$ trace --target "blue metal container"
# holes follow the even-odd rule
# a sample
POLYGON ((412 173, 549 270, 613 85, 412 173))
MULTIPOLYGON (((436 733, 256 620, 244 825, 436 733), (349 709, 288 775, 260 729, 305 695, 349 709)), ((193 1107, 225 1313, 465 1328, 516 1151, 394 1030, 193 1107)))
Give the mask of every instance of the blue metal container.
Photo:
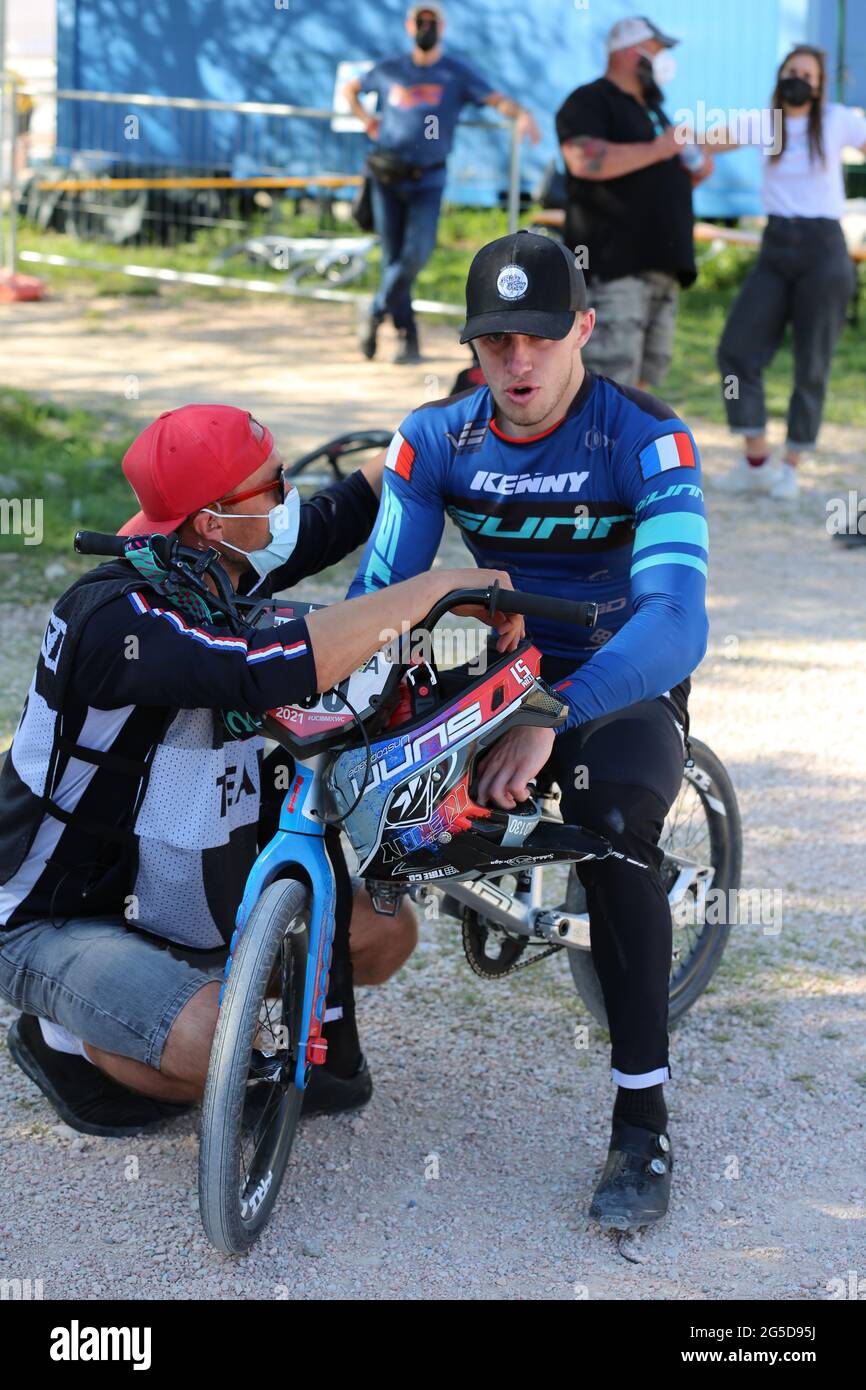
MULTIPOLYGON (((317 0, 314 5, 285 0, 288 9, 256 0, 152 0, 147 6, 124 7, 111 0, 58 0, 58 86, 240 101, 278 101, 325 109, 331 106, 338 61, 381 58, 408 49, 404 0, 317 0)), ((602 74, 605 63, 605 36, 611 24, 634 10, 621 0, 448 0, 445 46, 487 76, 494 86, 525 103, 535 114, 544 134, 542 145, 523 147, 522 188, 531 193, 550 158, 559 156, 554 130, 555 111, 573 88, 602 74)), ((291 173, 360 170, 367 141, 362 134, 339 134, 313 122, 275 123, 224 113, 185 113, 143 108, 137 139, 128 139, 120 107, 106 128, 104 107, 68 103, 61 106, 59 143, 69 148, 101 151, 103 162, 184 168, 221 166, 237 174, 280 170, 291 173), (239 122, 244 121, 250 153, 245 166, 238 156, 239 122)), ((682 41, 675 51, 678 72, 667 93, 667 112, 760 107, 767 103, 780 57, 797 40, 827 43, 835 60, 839 0, 729 0, 721 7, 690 0, 657 0, 648 7, 656 24, 682 41)), ((459 132, 449 165, 449 199, 492 206, 503 200, 508 183, 508 133, 466 127, 459 132)), ((695 192, 697 216, 735 216, 759 211, 759 156, 752 150, 719 156, 714 175, 695 192)), ((848 4, 846 23, 852 77, 843 96, 848 103, 866 99, 866 6, 848 4)), ((481 119, 497 119, 488 108, 481 119)))

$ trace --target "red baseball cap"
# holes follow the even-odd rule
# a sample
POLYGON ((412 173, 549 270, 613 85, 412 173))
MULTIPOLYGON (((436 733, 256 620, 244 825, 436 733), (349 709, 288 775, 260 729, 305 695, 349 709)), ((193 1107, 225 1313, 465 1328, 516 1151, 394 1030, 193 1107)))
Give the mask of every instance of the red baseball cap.
POLYGON ((188 405, 163 413, 136 438, 123 458, 122 468, 142 508, 118 531, 122 536, 176 531, 191 514, 224 496, 255 472, 274 450, 272 433, 241 408, 223 405, 188 405))

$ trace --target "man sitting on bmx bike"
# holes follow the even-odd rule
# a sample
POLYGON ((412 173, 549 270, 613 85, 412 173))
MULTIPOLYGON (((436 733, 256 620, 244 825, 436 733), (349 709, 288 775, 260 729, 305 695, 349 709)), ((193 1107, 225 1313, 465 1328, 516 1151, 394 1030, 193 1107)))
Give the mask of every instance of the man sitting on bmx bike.
POLYGON ((590 915, 592 957, 602 988, 608 1017, 616 1094, 608 1159, 589 1212, 604 1226, 624 1230, 660 1219, 668 1209, 672 1159, 663 1086, 669 1078, 668 1001, 672 948, 672 916, 660 874, 662 825, 682 783, 689 677, 706 652, 707 534, 698 451, 688 427, 659 399, 585 370, 580 356, 596 322, 575 257, 557 241, 522 231, 485 245, 472 261, 467 284, 467 319, 460 341, 475 344, 483 383, 415 410, 404 419, 388 451, 380 512, 349 595, 370 594, 431 569, 448 513, 478 564, 507 570, 517 590, 599 603, 599 625, 593 630, 532 618, 527 632, 543 655, 541 673, 569 705, 569 719, 560 731, 522 726, 504 735, 484 759, 476 797, 510 810, 529 797, 528 782, 549 763, 562 791, 562 818, 606 836, 616 850, 649 866, 650 872, 630 871, 613 858, 579 866, 590 915))

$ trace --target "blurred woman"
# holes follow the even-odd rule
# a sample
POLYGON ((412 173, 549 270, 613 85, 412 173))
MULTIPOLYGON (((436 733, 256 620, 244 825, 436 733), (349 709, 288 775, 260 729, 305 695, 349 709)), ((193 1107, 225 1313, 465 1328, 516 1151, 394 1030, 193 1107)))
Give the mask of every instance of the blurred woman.
MULTIPOLYGON (((826 63, 822 50, 798 44, 779 67, 771 105, 781 112, 779 148, 770 149, 763 138, 762 202, 767 219, 757 263, 746 278, 729 313, 716 354, 723 381, 723 396, 730 429, 744 436, 744 453, 718 485, 727 491, 767 492, 779 500, 797 500, 799 486, 797 467, 801 454, 816 445, 832 357, 857 281, 839 221, 844 211, 842 152, 847 145, 866 150, 866 117, 852 108, 826 101, 826 63), (771 466, 762 373, 775 354, 789 322, 793 333, 794 386, 789 403, 786 441, 781 463, 771 466)), ((716 151, 755 141, 741 140, 728 133, 719 144, 717 130, 709 138, 716 151)))

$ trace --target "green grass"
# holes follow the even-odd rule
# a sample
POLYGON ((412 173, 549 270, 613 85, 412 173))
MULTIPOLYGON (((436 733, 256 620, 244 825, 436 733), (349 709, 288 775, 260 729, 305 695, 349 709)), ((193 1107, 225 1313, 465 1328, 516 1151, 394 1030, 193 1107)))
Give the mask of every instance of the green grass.
MULTIPOLYGON (((43 232, 32 224, 19 220, 18 246, 25 250, 121 266, 133 264, 161 269, 222 274, 267 280, 278 284, 285 278, 282 272, 254 264, 241 254, 215 268, 214 257, 245 238, 243 232, 226 228, 200 229, 192 240, 172 246, 142 245, 116 246, 100 241, 83 241, 58 232, 43 232)), ((500 210, 448 208, 440 223, 439 246, 417 282, 418 295, 457 304, 462 303, 466 272, 475 250, 484 242, 507 232, 507 215, 500 210)), ((37 266, 22 262, 22 269, 35 272, 52 287, 75 285, 89 288, 96 295, 127 293, 159 295, 161 282, 135 279, 116 272, 86 270, 80 267, 37 266)), ((354 223, 332 223, 324 228, 317 216, 286 216, 272 221, 261 219, 250 225, 249 235, 269 233, 301 237, 321 235, 360 235, 354 223)), ((350 288, 362 293, 374 288, 378 280, 379 256, 377 251, 370 257, 368 273, 350 288)), ((225 291, 186 286, 187 292, 211 295, 225 291)))
MULTIPOLYGON (((0 495, 6 503, 21 501, 21 510, 4 510, 0 535, 0 554, 5 561, 0 570, 0 599, 11 589, 37 598, 57 590, 57 580, 43 582, 45 567, 59 558, 79 568, 70 548, 70 529, 78 524, 92 530, 116 531, 119 524, 136 509, 135 499, 119 467, 134 431, 122 421, 41 401, 23 392, 2 388, 0 394, 0 495), (25 543, 27 536, 38 536, 41 529, 41 543, 25 543), (26 498, 32 504, 29 511, 23 505, 26 498), (21 530, 12 530, 20 517, 21 530), (36 504, 41 502, 41 525, 36 504)), ((92 562, 80 561, 82 570, 92 562)))
MULTIPOLYGON (((218 252, 239 239, 238 233, 201 232, 196 241, 169 247, 147 246, 114 246, 107 243, 80 240, 57 232, 41 232, 29 225, 21 225, 18 239, 19 251, 30 251, 119 266, 131 264, 159 269, 239 275, 249 278, 280 281, 282 274, 262 267, 253 268, 244 257, 233 258, 220 268, 215 268, 211 261, 218 252)), ((38 275, 52 291, 59 292, 73 288, 85 289, 96 297, 127 295, 152 299, 162 293, 163 282, 132 277, 119 271, 92 271, 85 268, 32 264, 22 260, 19 267, 24 272, 38 275)), ((208 299, 218 296, 244 294, 246 291, 196 286, 183 286, 184 296, 208 299)))
POLYGON ((814 1074, 806 1073, 792 1075, 788 1078, 790 1081, 799 1083, 808 1093, 813 1093, 815 1089, 815 1079, 814 1074))

